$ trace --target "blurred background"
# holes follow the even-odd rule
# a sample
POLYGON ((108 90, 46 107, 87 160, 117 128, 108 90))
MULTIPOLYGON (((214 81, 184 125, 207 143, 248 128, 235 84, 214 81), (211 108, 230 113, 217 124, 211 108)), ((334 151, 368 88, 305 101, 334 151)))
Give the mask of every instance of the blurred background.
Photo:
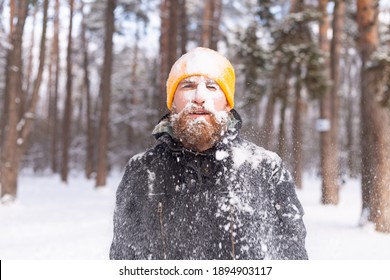
POLYGON ((243 136, 261 146, 278 153, 288 165, 299 188, 304 188, 303 174, 313 174, 321 183, 321 204, 338 205, 341 186, 351 178, 359 179, 361 201, 361 224, 373 222, 377 231, 390 233, 390 2, 383 0, 208 0, 204 1, 186 0, 0 0, 0 165, 1 197, 4 204, 12 203, 17 197, 19 175, 24 169, 39 175, 58 175, 66 184, 72 171, 82 172, 98 188, 105 188, 107 175, 113 170, 123 168, 131 156, 142 151, 155 143, 150 133, 167 110, 165 104, 165 83, 171 66, 182 54, 197 46, 208 47, 219 51, 231 61, 236 71, 236 109, 244 120, 243 136))

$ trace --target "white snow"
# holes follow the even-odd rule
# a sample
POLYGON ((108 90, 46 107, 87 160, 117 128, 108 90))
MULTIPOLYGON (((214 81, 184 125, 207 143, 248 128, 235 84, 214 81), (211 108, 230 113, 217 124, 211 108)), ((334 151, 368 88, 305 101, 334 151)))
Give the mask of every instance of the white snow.
POLYGON ((324 260, 339 259, 363 260, 364 259, 385 259, 390 260, 390 234, 379 233, 375 231, 372 224, 367 225, 364 227, 359 227, 359 223, 361 212, 361 192, 360 181, 355 179, 348 179, 345 185, 342 186, 340 192, 340 203, 336 206, 324 206, 320 204, 321 192, 321 182, 316 178, 306 176, 304 182, 304 189, 297 192, 305 211, 304 220, 307 230, 307 235, 306 244, 310 259, 320 259, 324 260))
MULTIPOLYGON (((100 191, 96 191, 93 180, 87 180, 81 175, 72 175, 68 185, 62 184, 57 176, 37 176, 25 174, 20 177, 19 184, 18 197, 15 203, 10 205, 0 205, 0 259, 103 259, 107 259, 112 236, 112 217, 114 209, 116 189, 121 179, 122 174, 117 172, 109 177, 107 187, 100 191)), ((336 206, 324 206, 320 204, 321 181, 313 177, 305 176, 303 189, 297 192, 305 211, 304 219, 308 233, 306 241, 307 248, 310 259, 320 259, 325 260, 336 259, 390 259, 390 234, 386 234, 375 232, 372 226, 358 227, 361 209, 361 201, 360 186, 358 180, 347 180, 340 193, 340 204, 336 206)))
POLYGON ((251 214, 254 212, 253 208, 248 204, 241 200, 241 199, 234 191, 230 191, 229 194, 230 199, 229 200, 229 204, 239 211, 244 212, 251 214))
MULTIPOLYGON (((213 80, 203 76, 191 76, 183 79, 184 84, 189 83, 194 84, 193 88, 185 90, 182 94, 186 102, 185 106, 177 113, 172 115, 172 118, 177 118, 186 113, 195 111, 199 109, 208 111, 214 115, 218 123, 222 124, 226 123, 228 117, 228 113, 225 109, 225 107, 221 108, 221 104, 226 104, 226 99, 225 95, 223 91, 217 83, 213 80), (201 106, 196 105, 194 101, 196 99, 205 101, 201 106), (214 90, 209 89, 210 85, 214 90)), ((206 123, 206 120, 202 117, 196 118, 206 123)), ((176 106, 176 99, 174 99, 173 106, 176 106)))
POLYGON ((156 174, 153 172, 149 170, 147 170, 148 174, 148 185, 149 193, 152 194, 154 190, 154 183, 156 179, 156 174))
POLYGON ((22 118, 17 125, 16 128, 18 132, 22 131, 23 128, 25 124, 25 118, 22 118))
POLYGON ((141 152, 141 153, 135 155, 130 159, 128 163, 130 164, 132 161, 136 161, 140 159, 144 156, 145 152, 141 152))
POLYGON ((221 150, 217 150, 215 156, 216 160, 220 161, 223 160, 229 156, 228 152, 221 150))
POLYGON ((19 145, 20 146, 24 143, 23 138, 18 138, 16 142, 18 146, 19 145))
POLYGON ((108 185, 105 189, 97 191, 93 180, 86 180, 82 175, 76 176, 70 176, 68 185, 62 184, 58 176, 45 176, 39 177, 31 175, 22 175, 19 181, 18 197, 15 203, 10 205, 0 205, 0 259, 9 259, 107 259, 112 233, 112 218, 115 202, 115 191, 122 176, 118 174, 108 179, 108 185))
POLYGON ((232 154, 234 166, 237 170, 247 159, 249 159, 251 155, 250 151, 246 149, 234 148, 233 149, 233 154, 232 154))
POLYGON ((219 96, 220 97, 224 97, 224 93, 219 86, 215 81, 204 76, 190 76, 190 77, 183 79, 181 82, 194 84, 193 88, 185 90, 185 98, 188 102, 192 102, 196 98, 198 97, 205 100, 205 109, 209 110, 209 111, 214 113, 215 111, 214 103, 214 99, 219 96), (208 89, 211 85, 215 89, 213 90, 208 89))
POLYGON ((262 148, 258 148, 251 150, 245 143, 241 146, 235 147, 232 148, 233 166, 237 169, 246 162, 250 164, 253 169, 256 169, 261 162, 265 160, 267 163, 271 163, 273 165, 280 161, 280 157, 275 153, 267 151, 262 148))

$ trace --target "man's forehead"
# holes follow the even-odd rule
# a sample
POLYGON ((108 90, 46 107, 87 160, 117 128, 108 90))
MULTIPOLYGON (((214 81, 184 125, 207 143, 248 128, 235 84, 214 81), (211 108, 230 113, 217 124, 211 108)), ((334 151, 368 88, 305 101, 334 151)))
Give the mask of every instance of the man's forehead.
POLYGON ((211 84, 216 84, 218 83, 214 80, 204 76, 192 76, 185 78, 179 83, 198 83, 203 82, 211 84))

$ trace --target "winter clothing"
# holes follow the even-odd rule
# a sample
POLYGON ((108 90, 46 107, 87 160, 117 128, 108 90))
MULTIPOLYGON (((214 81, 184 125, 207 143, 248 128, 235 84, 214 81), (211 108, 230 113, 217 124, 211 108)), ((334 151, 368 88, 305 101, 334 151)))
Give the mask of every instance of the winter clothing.
POLYGON ((229 129, 222 141, 212 148, 202 153, 193 152, 183 147, 172 135, 172 127, 167 117, 162 119, 153 134, 160 141, 157 145, 144 153, 134 156, 129 162, 122 180, 117 191, 117 199, 114 217, 114 235, 110 251, 110 259, 296 259, 307 259, 305 244, 306 231, 302 220, 303 210, 296 196, 294 184, 290 175, 277 155, 240 138, 238 134, 241 126, 241 118, 233 109, 229 114, 229 129))
POLYGON ((234 107, 235 74, 233 67, 227 59, 216 51, 206 48, 198 47, 180 57, 175 63, 170 71, 166 86, 167 90, 167 105, 168 109, 171 109, 175 92, 180 81, 188 77, 200 75, 207 77, 217 82, 225 94, 227 100, 230 108, 234 107))

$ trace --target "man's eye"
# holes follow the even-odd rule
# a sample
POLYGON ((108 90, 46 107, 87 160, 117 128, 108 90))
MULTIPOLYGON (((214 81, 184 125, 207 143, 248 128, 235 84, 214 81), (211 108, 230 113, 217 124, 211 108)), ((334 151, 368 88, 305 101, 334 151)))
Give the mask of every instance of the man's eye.
POLYGON ((192 84, 186 84, 182 85, 182 88, 186 89, 190 89, 194 87, 193 86, 192 84))
POLYGON ((214 91, 218 89, 217 88, 215 85, 207 85, 207 88, 214 91))

